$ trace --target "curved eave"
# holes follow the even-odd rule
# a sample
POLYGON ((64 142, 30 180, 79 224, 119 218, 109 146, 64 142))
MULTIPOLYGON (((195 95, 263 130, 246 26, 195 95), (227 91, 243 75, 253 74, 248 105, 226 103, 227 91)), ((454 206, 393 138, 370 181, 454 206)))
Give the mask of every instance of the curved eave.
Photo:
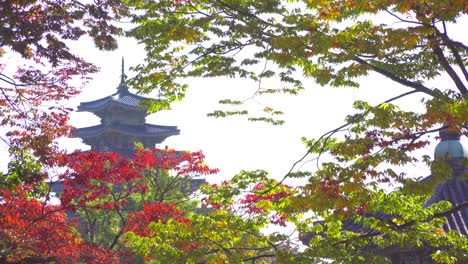
MULTIPOLYGON (((84 111, 93 112, 99 111, 104 109, 110 105, 115 105, 122 106, 128 108, 135 109, 141 102, 145 102, 151 99, 130 93, 126 91, 122 92, 120 91, 111 95, 97 100, 87 102, 83 102, 76 108, 80 112, 84 111), (122 102, 119 100, 126 100, 122 97, 129 97, 129 99, 136 102, 122 102)), ((145 107, 141 109, 146 111, 145 107)))
POLYGON ((180 131, 176 126, 159 126, 155 125, 145 124, 145 129, 156 129, 167 130, 165 131, 158 131, 150 132, 144 131, 144 132, 126 129, 125 127, 113 126, 107 126, 99 125, 91 127, 80 128, 73 131, 72 133, 75 137, 84 138, 82 139, 95 137, 107 132, 115 132, 126 135, 130 135, 142 137, 152 137, 157 138, 164 137, 166 138, 170 136, 179 135, 180 131))
POLYGON ((126 109, 134 111, 137 110, 137 111, 146 112, 148 108, 142 107, 137 107, 123 103, 113 100, 111 100, 97 107, 87 107, 80 104, 77 109, 78 112, 88 112, 97 113, 105 110, 113 106, 117 106, 126 109))

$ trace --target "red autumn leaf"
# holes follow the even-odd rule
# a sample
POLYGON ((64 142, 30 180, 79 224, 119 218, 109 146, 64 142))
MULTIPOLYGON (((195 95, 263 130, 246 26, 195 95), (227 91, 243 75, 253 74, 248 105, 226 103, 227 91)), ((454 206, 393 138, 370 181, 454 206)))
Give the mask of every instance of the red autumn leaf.
POLYGON ((147 204, 143 204, 143 210, 139 212, 130 213, 129 218, 124 230, 126 231, 130 231, 140 236, 150 237, 155 235, 153 230, 148 227, 151 222, 159 222, 166 223, 170 219, 186 224, 190 224, 188 218, 184 217, 184 212, 176 207, 176 205, 171 203, 155 202, 147 204))

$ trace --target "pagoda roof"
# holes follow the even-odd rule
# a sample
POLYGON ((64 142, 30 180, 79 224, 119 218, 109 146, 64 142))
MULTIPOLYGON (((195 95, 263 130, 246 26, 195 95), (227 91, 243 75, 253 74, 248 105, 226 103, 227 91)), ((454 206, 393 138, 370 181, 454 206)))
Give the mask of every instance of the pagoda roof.
POLYGON ((83 111, 96 112, 105 108, 110 105, 115 104, 125 107, 142 111, 146 111, 146 107, 138 108, 140 104, 151 99, 144 97, 129 92, 129 88, 126 83, 126 76, 124 72, 124 58, 122 58, 121 73, 121 78, 119 86, 117 88, 117 92, 111 95, 97 100, 86 102, 82 102, 78 107, 77 111, 83 111))
MULTIPOLYGON (((128 92, 128 87, 121 83, 117 92, 111 95, 97 100, 86 102, 82 102, 78 107, 78 111, 84 111, 95 112, 103 109, 112 104, 116 104, 122 106, 132 108, 139 108, 140 104, 151 99, 128 92)), ((145 107, 139 109, 146 111, 145 107)))
POLYGON ((146 123, 142 125, 113 124, 106 125, 101 124, 96 126, 81 128, 74 130, 73 133, 74 136, 82 138, 87 138, 96 136, 109 131, 113 131, 118 132, 124 134, 147 137, 170 136, 174 135, 178 135, 181 131, 175 126, 168 126, 154 125, 146 123))

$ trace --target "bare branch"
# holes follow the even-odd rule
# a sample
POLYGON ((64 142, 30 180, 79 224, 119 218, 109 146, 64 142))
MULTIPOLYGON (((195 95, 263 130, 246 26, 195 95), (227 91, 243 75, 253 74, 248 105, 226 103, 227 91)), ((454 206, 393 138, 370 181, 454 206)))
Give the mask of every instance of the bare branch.
MULTIPOLYGON (((321 135, 313 146, 310 147, 306 154, 293 164, 289 171, 288 172, 281 181, 281 182, 285 180, 284 179, 288 177, 287 175, 291 173, 297 165, 305 159, 312 151, 312 150, 318 146, 318 142, 322 141, 324 138, 328 138, 332 136, 332 135, 350 125, 352 124, 350 123, 346 123, 321 135)), ((381 104, 389 103, 396 100, 415 93, 419 92, 421 92, 417 90, 413 90, 399 95, 391 98, 377 105, 377 107, 383 105, 381 104)))
POLYGON ((255 19, 260 22, 266 25, 270 26, 274 26, 273 24, 268 22, 253 14, 247 11, 241 10, 234 7, 222 1, 218 0, 215 1, 219 3, 223 6, 231 10, 235 11, 241 15, 249 17, 255 19))

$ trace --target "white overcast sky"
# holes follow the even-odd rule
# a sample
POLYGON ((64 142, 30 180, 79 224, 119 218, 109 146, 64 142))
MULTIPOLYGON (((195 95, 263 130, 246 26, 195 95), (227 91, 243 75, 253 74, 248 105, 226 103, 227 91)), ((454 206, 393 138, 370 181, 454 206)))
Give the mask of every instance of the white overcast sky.
MULTIPOLYGON (((247 101, 246 108, 252 112, 267 106, 271 106, 285 112, 286 123, 282 126, 246 121, 244 117, 234 117, 223 119, 216 119, 205 115, 219 108, 218 100, 227 98, 242 99, 249 98, 257 88, 257 82, 242 79, 214 78, 205 79, 199 78, 187 80, 190 86, 186 98, 174 104, 171 110, 163 111, 151 115, 147 118, 147 122, 160 125, 177 125, 181 131, 180 135, 169 138, 158 147, 168 146, 180 150, 201 150, 205 153, 207 162, 212 166, 221 169, 220 174, 210 179, 214 181, 229 178, 242 169, 265 169, 271 172, 273 177, 281 178, 289 169, 291 165, 305 153, 305 149, 300 139, 304 136, 310 138, 318 137, 325 132, 342 124, 346 115, 352 113, 352 105, 355 100, 364 100, 376 104, 409 90, 377 75, 373 75, 363 80, 360 89, 322 87, 309 80, 305 80, 305 90, 298 96, 278 96, 260 97, 247 101)), ((122 40, 119 50, 111 52, 104 52, 94 49, 91 45, 86 47, 85 57, 102 69, 84 89, 81 95, 71 102, 71 106, 75 108, 80 102, 98 99, 114 93, 120 80, 120 70, 121 56, 125 57, 126 70, 143 59, 143 53, 132 40, 122 40)), ((72 114, 71 124, 77 127, 96 125, 99 119, 90 114, 80 112, 72 114)), ((64 140, 64 146, 70 149, 87 147, 77 139, 64 140)), ((403 100, 405 107, 415 108, 407 102, 418 101, 417 95, 403 100)), ((313 162, 304 164, 303 169, 313 169, 313 162)), ((129 78, 133 74, 128 72, 129 78)))
MULTIPOLYGON (((220 78, 203 79, 201 78, 188 80, 190 87, 185 99, 173 105, 172 109, 153 114, 147 118, 147 122, 160 125, 177 125, 181 131, 180 135, 169 138, 158 147, 168 146, 180 150, 203 150, 209 164, 220 169, 219 175, 210 177, 208 181, 216 181, 232 177, 237 172, 243 169, 266 169, 275 177, 280 178, 289 170, 290 166, 304 154, 305 150, 300 140, 301 137, 316 138, 325 132, 342 124, 346 115, 352 112, 352 103, 356 100, 364 100, 376 104, 409 90, 377 74, 372 74, 361 81, 361 89, 319 87, 311 79, 303 81, 306 88, 299 96, 260 97, 246 103, 247 110, 260 109, 266 106, 274 106, 285 113, 286 124, 279 126, 250 122, 242 118, 213 119, 205 115, 211 111, 219 109, 218 100, 227 98, 242 99, 250 97, 257 87, 257 83, 248 80, 220 78)), ((78 49, 80 54, 86 59, 100 67, 101 71, 93 76, 93 80, 84 88, 81 94, 69 102, 70 106, 75 108, 81 102, 99 99, 115 92, 120 80, 120 65, 122 56, 125 57, 127 76, 132 77, 132 73, 128 71, 128 67, 137 65, 144 57, 143 51, 133 40, 122 39, 118 50, 107 52, 99 51, 86 39, 82 39, 72 45, 71 49, 78 49)), ((71 117, 71 124, 77 127, 91 126, 98 124, 98 119, 91 114, 74 112, 71 117)), ((452 36, 461 41, 468 41, 464 28, 468 25, 465 20, 452 30, 452 36)), ((62 146, 70 150, 88 148, 78 139, 67 139, 61 141, 62 146)), ((401 105, 406 109, 418 110, 419 104, 418 95, 401 100, 401 105)), ((5 169, 7 162, 6 146, 1 144, 0 151, 0 168, 5 169)), ((415 166, 413 176, 427 175, 427 168, 415 166)), ((303 169, 313 169, 312 162, 304 164, 303 169)), ((440 79, 437 85, 442 88, 447 80, 440 79)), ((427 155, 432 155, 433 145, 427 149, 427 155)))

